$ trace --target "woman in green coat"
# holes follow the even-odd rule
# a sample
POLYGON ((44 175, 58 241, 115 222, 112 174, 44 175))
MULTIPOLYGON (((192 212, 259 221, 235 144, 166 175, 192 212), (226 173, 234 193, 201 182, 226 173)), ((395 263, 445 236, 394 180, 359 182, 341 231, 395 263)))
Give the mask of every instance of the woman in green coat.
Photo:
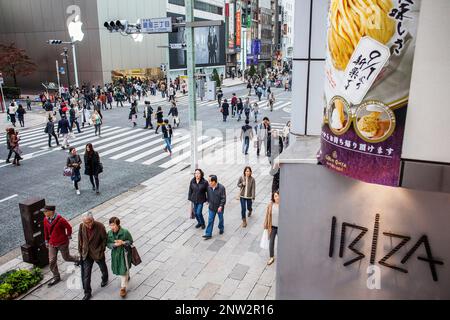
POLYGON ((131 266, 131 256, 125 247, 129 247, 133 242, 132 237, 128 230, 125 229, 120 226, 120 220, 116 217, 112 217, 109 221, 109 225, 111 229, 108 233, 107 245, 111 250, 111 257, 112 270, 113 274, 121 276, 121 283, 120 296, 125 297, 127 293, 127 289, 129 278, 129 270, 131 266), (127 263, 125 262, 127 257, 127 263))

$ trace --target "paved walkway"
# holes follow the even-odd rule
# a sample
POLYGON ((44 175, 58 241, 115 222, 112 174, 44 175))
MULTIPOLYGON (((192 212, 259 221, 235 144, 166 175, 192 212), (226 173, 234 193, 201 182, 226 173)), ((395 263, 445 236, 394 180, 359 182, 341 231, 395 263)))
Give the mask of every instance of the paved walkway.
MULTIPOLYGON (((121 219, 123 227, 129 229, 143 261, 139 266, 131 268, 131 279, 127 299, 275 299, 275 275, 276 263, 267 267, 268 250, 262 250, 259 245, 266 206, 270 197, 272 178, 269 174, 269 165, 266 157, 257 158, 251 149, 250 160, 244 158, 240 151, 242 145, 238 142, 229 144, 224 150, 220 150, 206 157, 200 164, 206 175, 217 174, 220 182, 227 187, 227 203, 224 214, 225 224, 225 234, 219 235, 216 221, 212 239, 206 241, 202 239, 203 231, 194 228, 195 222, 188 217, 187 190, 192 175, 186 164, 180 164, 156 176, 133 189, 93 209, 95 219, 107 225, 108 219, 112 216, 117 216, 121 219), (252 166, 257 185, 256 201, 254 205, 254 213, 249 220, 247 228, 241 228, 240 205, 236 197, 238 193, 237 181, 247 163, 252 166)), ((80 279, 80 268, 75 268, 73 264, 60 261, 59 265, 63 281, 51 289, 44 285, 27 295, 24 299, 81 299, 83 295, 80 279)), ((120 299, 119 294, 120 280, 110 272, 110 281, 107 287, 100 288, 100 271, 95 265, 92 279, 93 299, 120 299)), ((29 264, 23 263, 20 256, 0 266, 0 274, 13 268, 29 268, 29 264)), ((70 222, 74 228, 73 240, 77 238, 77 232, 80 219, 76 218, 70 222)), ((44 283, 52 277, 46 266, 44 283)), ((107 263, 110 271, 110 252, 107 248, 107 263)), ((75 252, 76 240, 71 241, 72 252, 75 252)), ((207 217, 206 207, 203 214, 207 217)))

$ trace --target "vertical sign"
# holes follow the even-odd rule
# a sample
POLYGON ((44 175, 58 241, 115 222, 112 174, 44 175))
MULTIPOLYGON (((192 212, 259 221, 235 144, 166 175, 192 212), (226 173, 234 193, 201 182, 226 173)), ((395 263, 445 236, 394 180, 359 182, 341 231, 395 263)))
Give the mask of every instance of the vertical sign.
POLYGON ((331 0, 328 26, 325 87, 324 122, 322 127, 321 148, 319 155, 319 161, 330 169, 347 176, 367 182, 391 186, 399 186, 401 154, 415 47, 416 35, 421 0, 388 0, 368 2, 343 2, 339 0, 331 0))
POLYGON ((241 35, 242 27, 241 22, 242 24, 241 17, 241 8, 239 4, 237 5, 236 18, 236 47, 241 47, 241 35))
POLYGON ((228 46, 230 49, 234 49, 235 47, 235 8, 234 3, 230 3, 229 6, 229 33, 228 46))

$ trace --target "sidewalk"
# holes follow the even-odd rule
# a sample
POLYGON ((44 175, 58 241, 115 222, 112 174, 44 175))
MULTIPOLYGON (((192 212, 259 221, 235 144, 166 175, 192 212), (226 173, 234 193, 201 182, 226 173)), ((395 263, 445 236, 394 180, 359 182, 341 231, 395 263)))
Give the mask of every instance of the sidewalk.
MULTIPOLYGON (((32 112, 28 111, 24 116, 25 127, 20 127, 19 121, 16 116, 16 125, 15 129, 20 131, 21 130, 30 128, 41 125, 45 125, 47 121, 46 115, 45 111, 36 111, 32 112)), ((0 113, 1 117, 0 128, 0 132, 5 132, 5 129, 13 127, 11 122, 7 122, 7 112, 3 113, 0 113)), ((37 106, 33 106, 33 108, 37 108, 42 109, 42 107, 37 106)))
POLYGON ((223 84, 222 82, 222 87, 232 87, 245 84, 248 83, 244 81, 237 77, 233 80, 230 78, 228 78, 224 79, 223 84))
MULTIPOLYGON (((220 160, 224 158, 219 149, 200 162, 200 167, 205 171, 205 175, 216 174, 227 191, 227 202, 224 213, 225 231, 224 235, 219 235, 216 220, 212 240, 202 240, 203 230, 194 228, 196 221, 189 218, 189 205, 187 201, 188 186, 192 175, 187 164, 182 163, 156 176, 133 189, 91 210, 94 214, 95 219, 107 225, 110 216, 118 216, 121 220, 121 224, 130 231, 143 261, 139 266, 131 268, 131 279, 127 299, 275 299, 275 277, 276 263, 270 266, 266 265, 269 255, 268 250, 261 249, 259 245, 262 233, 266 206, 270 198, 272 178, 269 174, 269 165, 266 157, 257 160, 253 149, 250 153, 250 159, 257 185, 256 199, 252 217, 248 219, 248 228, 241 228, 240 204, 236 197, 238 193, 237 180, 242 174, 246 161, 240 152, 241 144, 229 142, 224 149, 225 157, 234 163, 220 164, 220 160)), ((80 268, 75 268, 72 263, 62 262, 60 255, 59 267, 63 280, 53 288, 48 288, 45 282, 52 278, 48 267, 44 268, 45 277, 41 286, 27 295, 24 299, 74 299, 79 300, 84 296, 80 281, 80 268)), ((93 299, 120 299, 119 294, 120 280, 110 272, 109 284, 104 288, 100 288, 100 271, 95 265, 92 277, 93 299)), ((21 256, 16 257, 0 267, 0 274, 14 268, 28 268, 32 266, 22 262, 21 256)), ((74 232, 70 250, 75 253, 78 227, 81 218, 76 218, 70 222, 74 232)), ((110 251, 106 249, 107 263, 110 271, 110 251)), ((207 220, 206 206, 203 212, 207 220)))

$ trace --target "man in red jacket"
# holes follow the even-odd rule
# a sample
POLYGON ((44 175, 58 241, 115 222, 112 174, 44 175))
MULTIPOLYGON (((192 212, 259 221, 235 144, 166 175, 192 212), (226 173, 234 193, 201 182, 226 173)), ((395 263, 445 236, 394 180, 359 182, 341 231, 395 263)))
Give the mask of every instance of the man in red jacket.
POLYGON ((69 248, 69 240, 71 239, 72 227, 62 216, 55 212, 55 206, 47 205, 44 209, 45 218, 44 219, 44 238, 49 251, 49 259, 50 269, 54 277, 48 285, 50 288, 61 280, 57 264, 57 256, 59 250, 62 256, 65 261, 73 262, 77 265, 79 265, 79 258, 70 255, 69 248))

